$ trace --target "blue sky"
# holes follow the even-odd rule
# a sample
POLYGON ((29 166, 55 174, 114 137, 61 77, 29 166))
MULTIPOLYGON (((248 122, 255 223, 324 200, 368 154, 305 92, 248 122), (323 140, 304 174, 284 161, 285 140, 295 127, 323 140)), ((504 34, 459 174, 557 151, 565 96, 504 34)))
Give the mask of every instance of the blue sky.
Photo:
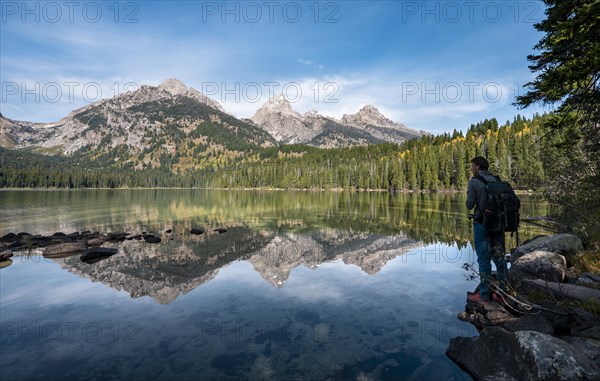
POLYGON ((543 109, 518 110, 511 104, 526 82, 533 78, 526 59, 541 36, 532 25, 545 17, 542 1, 510 1, 186 1, 104 2, 98 1, 0 2, 0 51, 1 113, 11 119, 44 122, 56 121, 78 107, 144 85, 157 85, 168 78, 174 77, 221 102, 227 111, 239 117, 250 117, 270 96, 284 92, 299 113, 314 109, 323 114, 336 117, 355 112, 367 103, 376 106, 387 116, 410 127, 436 133, 466 129, 470 124, 494 116, 502 123, 519 113, 529 116, 543 109))

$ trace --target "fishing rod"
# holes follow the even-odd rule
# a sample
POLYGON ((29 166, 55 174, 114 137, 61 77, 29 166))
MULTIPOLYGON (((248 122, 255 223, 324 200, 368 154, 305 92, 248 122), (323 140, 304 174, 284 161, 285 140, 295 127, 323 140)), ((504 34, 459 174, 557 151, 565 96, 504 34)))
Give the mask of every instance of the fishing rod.
MULTIPOLYGON (((474 268, 472 264, 464 263, 462 268, 468 271, 472 271, 477 275, 489 281, 492 290, 497 293, 507 307, 513 311, 522 314, 538 314, 542 311, 532 312, 528 312, 535 308, 553 313, 555 314, 564 316, 568 316, 569 314, 553 310, 528 301, 523 301, 505 291, 498 285, 496 280, 486 275, 483 275, 474 268), (516 303, 519 309, 521 307, 526 310, 524 312, 513 307, 507 302, 506 298, 516 303)), ((509 288, 516 294, 516 292, 509 283, 509 288)))

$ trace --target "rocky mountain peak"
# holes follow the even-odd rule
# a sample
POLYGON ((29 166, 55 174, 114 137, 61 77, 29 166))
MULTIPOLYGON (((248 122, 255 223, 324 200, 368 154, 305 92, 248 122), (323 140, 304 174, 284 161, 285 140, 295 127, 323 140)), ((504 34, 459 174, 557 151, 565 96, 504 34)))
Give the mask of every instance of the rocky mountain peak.
POLYGON ((346 114, 342 117, 342 121, 344 124, 362 126, 373 126, 390 127, 399 126, 400 124, 394 122, 386 117, 375 107, 371 105, 366 105, 360 109, 357 113, 353 114, 346 114))
POLYGON ((410 129, 385 117, 376 107, 369 105, 362 107, 356 114, 344 115, 341 120, 321 115, 314 109, 301 114, 293 110, 289 101, 282 93, 268 100, 251 118, 252 122, 271 134, 277 141, 286 144, 294 144, 301 143, 325 147, 332 147, 387 142, 401 143, 407 139, 423 136, 422 132, 410 129))
POLYGON ((383 115, 375 106, 371 105, 366 105, 360 109, 358 113, 360 115, 364 115, 379 116, 383 117, 383 115))
POLYGON ((137 89, 133 91, 128 91, 109 99, 104 99, 72 111, 68 116, 68 119, 82 113, 92 110, 98 110, 102 109, 101 113, 107 113, 109 109, 118 110, 122 110, 145 103, 160 100, 173 100, 179 96, 183 96, 191 98, 216 110, 227 113, 223 108, 219 102, 210 98, 191 87, 187 87, 182 81, 174 78, 169 78, 157 86, 142 85, 137 89))
POLYGON ((289 113, 293 112, 291 104, 287 98, 283 94, 279 94, 267 101, 267 102, 260 108, 266 110, 264 111, 275 112, 289 113))
POLYGON ((208 97, 202 93, 191 87, 187 87, 183 82, 177 79, 173 78, 169 78, 162 83, 156 88, 159 93, 166 92, 172 96, 177 96, 181 95, 189 97, 194 99, 209 106, 222 112, 226 112, 218 101, 212 99, 208 97))
POLYGON ((313 109, 312 109, 308 111, 304 114, 305 119, 306 118, 313 117, 316 117, 320 115, 317 110, 313 109))
POLYGON ((274 137, 277 141, 287 143, 296 143, 304 140, 314 133, 304 125, 303 118, 301 114, 293 110, 289 101, 282 93, 268 100, 261 108, 259 108, 251 119, 254 123, 262 128, 274 137))
POLYGON ((169 78, 159 85, 157 89, 166 91, 172 95, 185 95, 188 91, 188 87, 184 83, 177 79, 173 78, 169 78))

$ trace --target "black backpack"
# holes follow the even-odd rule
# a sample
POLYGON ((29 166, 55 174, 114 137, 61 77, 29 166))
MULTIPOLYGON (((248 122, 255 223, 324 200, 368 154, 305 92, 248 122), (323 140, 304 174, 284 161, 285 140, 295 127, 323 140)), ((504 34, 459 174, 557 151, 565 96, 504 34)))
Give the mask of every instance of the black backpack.
POLYGON ((483 176, 480 175, 473 177, 485 183, 485 188, 482 205, 484 210, 480 210, 483 216, 482 223, 487 230, 493 232, 517 232, 519 226, 520 216, 520 200, 517 196, 509 183, 501 180, 498 176, 494 176, 497 181, 488 181, 483 176))

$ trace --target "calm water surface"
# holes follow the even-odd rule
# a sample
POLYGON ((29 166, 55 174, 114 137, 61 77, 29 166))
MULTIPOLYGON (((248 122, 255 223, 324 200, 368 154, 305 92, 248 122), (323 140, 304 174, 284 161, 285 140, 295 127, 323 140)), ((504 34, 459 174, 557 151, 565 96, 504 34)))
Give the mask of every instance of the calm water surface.
MULTIPOLYGON (((164 239, 160 244, 131 241, 104 245, 119 248, 119 254, 91 265, 80 262, 79 255, 49 260, 35 250, 27 255, 16 253, 11 266, 0 269, 0 319, 1 327, 0 380, 468 380, 472 379, 443 354, 451 337, 477 335, 473 327, 456 319, 456 314, 464 308, 466 292, 477 286, 460 266, 475 262, 463 194, 408 194, 323 192, 171 190, 78 190, 74 191, 0 191, 0 234, 24 231, 35 234, 89 230, 107 231, 152 232, 164 239), (188 234, 191 227, 204 227, 208 233, 198 237, 188 234), (227 233, 219 234, 210 229, 227 228, 227 233)), ((535 196, 521 196, 523 215, 544 215, 548 210, 535 196)), ((541 233, 524 225, 520 239, 541 233)))

